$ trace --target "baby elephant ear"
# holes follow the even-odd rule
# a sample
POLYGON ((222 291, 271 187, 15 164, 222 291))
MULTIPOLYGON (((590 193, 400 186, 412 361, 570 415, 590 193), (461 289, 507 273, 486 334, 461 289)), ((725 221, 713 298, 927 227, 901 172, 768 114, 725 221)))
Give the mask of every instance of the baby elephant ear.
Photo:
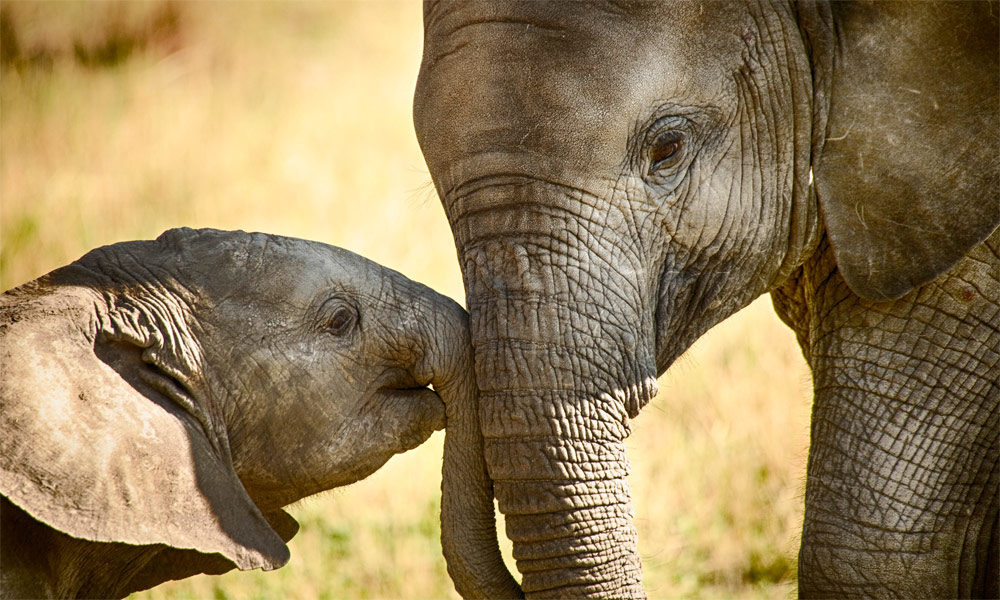
POLYGON ((816 190, 840 271, 851 288, 862 297, 879 300, 896 298, 950 268, 972 247, 987 238, 1000 222, 1000 68, 997 61, 1000 42, 996 4, 984 2, 878 2, 831 2, 837 41, 828 93, 829 109, 825 143, 814 164, 816 190))
POLYGON ((0 361, 5 366, 0 380, 0 431, 0 493, 41 522, 78 539, 139 545, 159 544, 206 553, 219 553, 241 569, 281 567, 290 558, 288 549, 248 495, 228 461, 221 457, 195 420, 148 384, 165 375, 141 360, 140 346, 119 340, 88 343, 79 332, 78 320, 52 315, 53 307, 77 304, 64 298, 35 311, 23 308, 13 320, 0 310, 6 328, 0 330, 0 361))

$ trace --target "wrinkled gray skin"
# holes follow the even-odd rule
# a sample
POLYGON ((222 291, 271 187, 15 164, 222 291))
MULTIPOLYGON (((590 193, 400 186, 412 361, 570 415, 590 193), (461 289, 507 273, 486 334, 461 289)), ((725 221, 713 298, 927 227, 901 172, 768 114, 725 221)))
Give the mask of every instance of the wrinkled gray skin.
POLYGON ((997 594, 1000 379, 1000 178, 998 174, 998 7, 996 3, 634 2, 553 3, 529 2, 452 3, 425 3, 425 44, 414 109, 416 131, 454 235, 466 284, 487 465, 528 597, 643 596, 623 442, 631 419, 654 394, 655 379, 705 330, 769 291, 780 316, 795 330, 814 375, 815 394, 799 575, 802 596, 946 597, 997 594))
MULTIPOLYGON (((444 492, 449 504, 468 513, 489 486, 477 451, 463 446, 481 443, 475 416, 476 389, 471 374, 466 314, 456 303, 403 276, 347 251, 315 242, 261 234, 182 229, 168 231, 155 241, 125 242, 97 249, 71 264, 0 296, 0 431, 0 492, 2 496, 2 597, 115 597, 196 573, 283 566, 290 556, 285 543, 299 527, 281 508, 309 495, 367 477, 395 454, 417 446, 445 424, 445 407, 456 425, 447 442, 450 461, 462 460, 465 476, 444 492)), ((491 543, 477 540, 470 559, 491 543)))

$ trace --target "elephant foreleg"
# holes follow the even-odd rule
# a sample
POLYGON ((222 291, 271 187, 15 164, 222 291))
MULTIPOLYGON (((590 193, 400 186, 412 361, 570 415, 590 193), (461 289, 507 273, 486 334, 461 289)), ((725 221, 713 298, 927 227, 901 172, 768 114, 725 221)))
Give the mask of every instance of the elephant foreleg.
MULTIPOLYGON (((806 510, 800 558, 800 594, 804 597, 997 597, 998 491, 1000 487, 1000 370, 1000 275, 1000 233, 995 233, 948 273, 894 302, 872 303, 853 296, 837 273, 830 274, 809 299, 808 326, 796 328, 808 332, 807 356, 813 369, 815 390, 806 496, 806 510)), ((820 260, 805 269, 804 278, 815 281, 821 277, 820 260)))

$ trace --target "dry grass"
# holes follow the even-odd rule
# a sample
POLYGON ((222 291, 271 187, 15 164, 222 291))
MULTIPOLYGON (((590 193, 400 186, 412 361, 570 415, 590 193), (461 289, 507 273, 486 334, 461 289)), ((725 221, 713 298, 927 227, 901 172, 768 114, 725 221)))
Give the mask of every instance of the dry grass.
MULTIPOLYGON (((94 246, 127 239, 149 238, 174 225, 259 230, 320 240, 358 251, 462 301, 463 290, 451 238, 413 134, 409 108, 420 56, 419 2, 319 3, 22 3, 5 0, 0 115, 0 285, 5 290, 76 258, 94 246)), ((646 585, 652 597, 787 597, 793 590, 807 435, 809 378, 791 334, 778 322, 765 298, 709 333, 660 381, 662 393, 635 422, 629 444, 646 585)), ((234 573, 167 584, 136 598, 437 598, 454 596, 437 543, 441 434, 420 448, 396 458, 365 482, 302 502, 290 510, 302 523, 288 566, 271 573, 234 573)))

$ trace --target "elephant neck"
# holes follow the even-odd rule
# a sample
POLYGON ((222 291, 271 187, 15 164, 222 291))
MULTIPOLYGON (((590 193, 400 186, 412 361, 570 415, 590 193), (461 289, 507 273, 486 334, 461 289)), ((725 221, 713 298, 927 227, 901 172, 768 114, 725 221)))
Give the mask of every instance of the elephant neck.
POLYGON ((818 286, 830 286, 829 290, 842 297, 847 288, 836 284, 836 262, 827 236, 822 234, 814 251, 777 286, 771 290, 772 301, 776 312, 783 322, 794 331, 806 361, 812 365, 812 343, 817 334, 813 330, 819 323, 819 316, 823 310, 820 304, 818 286))
POLYGON ((193 574, 176 567, 174 562, 154 577, 142 577, 143 573, 152 572, 150 563, 165 550, 161 545, 136 545, 91 541, 74 538, 37 520, 4 497, 0 497, 0 511, 3 534, 1 543, 3 564, 12 589, 6 590, 16 597, 90 597, 117 598, 170 580, 193 574), (44 575, 39 568, 43 564, 48 565, 49 569, 44 575))

